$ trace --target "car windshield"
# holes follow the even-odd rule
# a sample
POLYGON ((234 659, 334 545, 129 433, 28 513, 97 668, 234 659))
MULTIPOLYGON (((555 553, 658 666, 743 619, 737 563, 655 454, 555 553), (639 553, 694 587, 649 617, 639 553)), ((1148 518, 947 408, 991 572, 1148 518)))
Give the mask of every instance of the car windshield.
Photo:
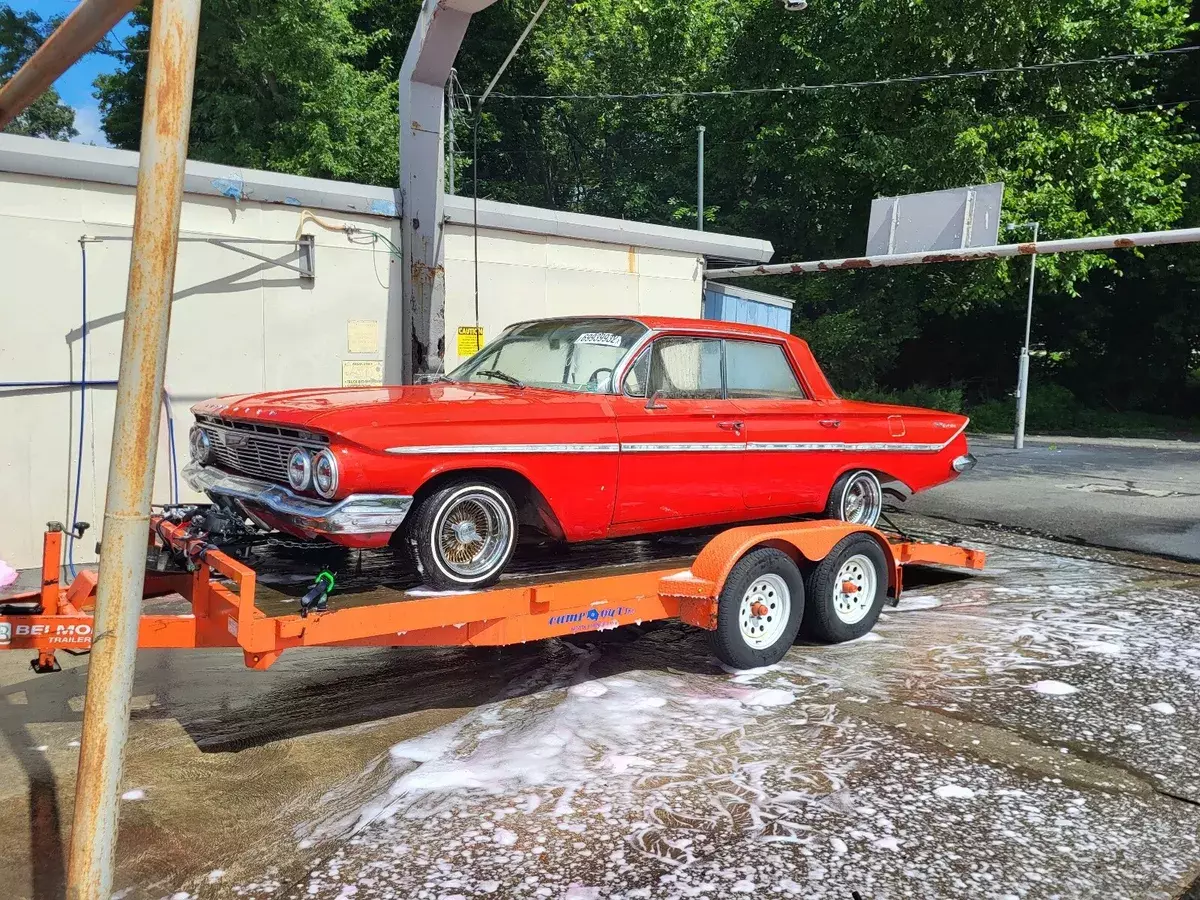
POLYGON ((503 384, 603 394, 610 390, 614 373, 631 349, 648 330, 644 325, 630 320, 607 318, 581 319, 539 320, 515 326, 448 375, 452 381, 503 384))

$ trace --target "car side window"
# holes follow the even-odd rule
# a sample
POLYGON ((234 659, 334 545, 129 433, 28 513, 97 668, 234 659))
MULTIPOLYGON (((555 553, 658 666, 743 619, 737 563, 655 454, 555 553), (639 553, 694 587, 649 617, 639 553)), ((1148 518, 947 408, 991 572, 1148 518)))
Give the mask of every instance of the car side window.
POLYGON ((732 399, 806 399, 803 391, 782 346, 766 342, 728 340, 726 344, 726 366, 727 396, 732 399))
POLYGON ((657 393, 666 399, 721 399, 724 395, 722 381, 722 349, 720 340, 686 337, 658 339, 652 346, 647 390, 650 395, 657 393))
POLYGON ((651 357, 651 348, 647 347, 640 354, 635 362, 629 369, 625 377, 623 385, 623 391, 627 396, 636 397, 645 397, 651 357))

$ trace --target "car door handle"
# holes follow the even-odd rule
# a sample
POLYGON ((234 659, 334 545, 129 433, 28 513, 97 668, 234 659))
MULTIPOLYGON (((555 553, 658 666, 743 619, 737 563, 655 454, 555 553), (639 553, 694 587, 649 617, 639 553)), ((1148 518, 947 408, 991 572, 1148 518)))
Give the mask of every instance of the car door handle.
POLYGON ((737 432, 742 430, 744 426, 744 421, 723 421, 717 423, 718 428, 724 430, 737 432))
POLYGON ((824 427, 831 428, 839 428, 842 421, 834 419, 824 419, 819 421, 819 424, 824 427))

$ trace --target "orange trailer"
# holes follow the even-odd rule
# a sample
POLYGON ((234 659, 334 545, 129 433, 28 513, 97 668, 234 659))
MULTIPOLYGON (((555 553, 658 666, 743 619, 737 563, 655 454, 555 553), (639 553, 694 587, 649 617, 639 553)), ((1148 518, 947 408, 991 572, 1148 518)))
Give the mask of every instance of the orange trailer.
MULTIPOLYGON (((147 574, 138 637, 140 648, 239 648, 248 667, 266 670, 287 649, 320 646, 500 646, 671 618, 714 632, 714 651, 724 662, 741 667, 778 661, 802 627, 824 641, 846 640, 870 630, 884 601, 899 601, 904 566, 916 563, 982 570, 985 553, 959 546, 910 541, 863 526, 836 521, 813 521, 731 528, 716 535, 695 556, 514 578, 480 592, 446 594, 379 587, 343 598, 336 593, 328 605, 304 611, 258 587, 255 569, 190 535, 185 527, 156 516, 150 528, 151 547, 173 551, 192 561, 192 571, 147 574)), ((67 585, 59 579, 62 532, 55 526, 45 533, 41 589, 0 600, 0 649, 35 651, 32 667, 41 672, 57 670, 56 652, 82 653, 92 648, 97 573, 83 570, 67 585)))

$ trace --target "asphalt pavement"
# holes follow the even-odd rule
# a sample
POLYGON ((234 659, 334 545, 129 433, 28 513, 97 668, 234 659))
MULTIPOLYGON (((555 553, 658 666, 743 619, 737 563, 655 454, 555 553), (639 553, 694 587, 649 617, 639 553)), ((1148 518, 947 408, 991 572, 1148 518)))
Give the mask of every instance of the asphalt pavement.
MULTIPOLYGON (((144 651, 139 654, 124 783, 114 900, 723 900, 740 896, 816 900, 1057 900, 1172 900, 1200 876, 1200 712, 1195 684, 1200 648, 1200 565, 901 516, 900 525, 915 532, 951 531, 990 554, 986 570, 973 574, 909 570, 904 598, 865 639, 834 647, 798 643, 778 666, 738 673, 721 671, 699 630, 672 621, 505 648, 293 650, 265 673, 247 670, 238 651, 144 651)), ((5 899, 48 900, 61 896, 88 658, 64 656, 59 674, 33 675, 24 652, 0 653, 0 865, 5 899)))
POLYGON ((971 451, 979 461, 975 469, 955 481, 911 498, 905 508, 909 511, 962 523, 997 526, 1110 548, 1126 549, 1200 562, 1200 442, 1046 438, 1029 439, 1022 451, 1013 450, 1011 438, 977 437, 970 440, 971 451))

